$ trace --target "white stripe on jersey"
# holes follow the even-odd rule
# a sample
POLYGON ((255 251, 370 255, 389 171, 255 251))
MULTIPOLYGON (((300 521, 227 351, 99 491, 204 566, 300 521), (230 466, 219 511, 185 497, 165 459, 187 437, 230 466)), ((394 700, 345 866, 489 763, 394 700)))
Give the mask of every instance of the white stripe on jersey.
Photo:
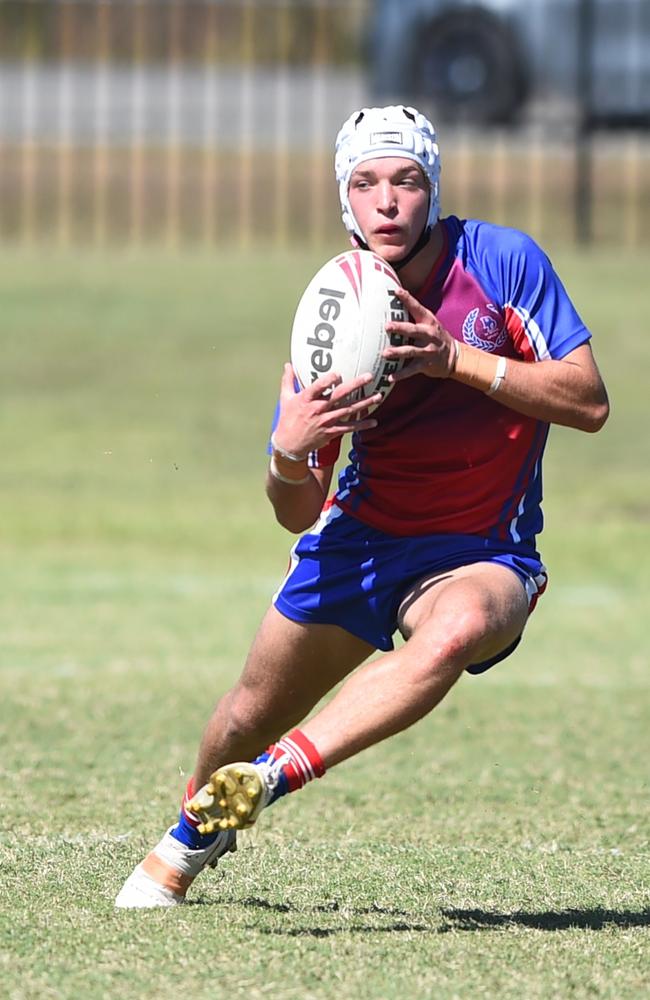
MULTIPOLYGON (((518 531, 518 522, 524 511, 525 504, 528 494, 524 493, 519 503, 515 517, 511 520, 509 528, 511 537, 514 542, 518 544, 521 540, 521 537, 518 531)), ((540 463, 539 458, 534 467, 530 485, 536 482, 540 471, 540 463)))
POLYGON ((514 542, 518 543, 522 540, 517 530, 517 523, 524 510, 525 494, 521 498, 515 517, 511 520, 509 528, 511 537, 514 542))
POLYGON ((352 468, 350 465, 349 470, 346 470, 346 489, 338 489, 336 495, 338 500, 344 500, 350 495, 352 487, 353 489, 360 485, 360 481, 357 470, 354 472, 354 476, 352 478, 352 468))
POLYGON ((342 509, 335 504, 332 504, 331 506, 322 511, 318 520, 311 530, 310 534, 319 534, 334 520, 341 516, 343 513, 342 509))
POLYGON ((550 360, 551 357, 545 337, 537 323, 532 317, 528 310, 521 306, 517 306, 510 303, 506 303, 506 308, 510 308, 517 316, 520 320, 527 338, 533 350, 537 360, 550 360))

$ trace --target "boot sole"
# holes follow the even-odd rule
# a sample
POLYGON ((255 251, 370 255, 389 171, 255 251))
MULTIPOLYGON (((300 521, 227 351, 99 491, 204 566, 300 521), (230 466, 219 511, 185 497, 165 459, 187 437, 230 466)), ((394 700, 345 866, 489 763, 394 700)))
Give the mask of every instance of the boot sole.
POLYGON ((264 785, 256 765, 244 762, 223 766, 213 773, 208 782, 187 805, 187 809, 199 817, 201 821, 197 829, 202 835, 230 829, 244 829, 253 825, 262 806, 264 785))

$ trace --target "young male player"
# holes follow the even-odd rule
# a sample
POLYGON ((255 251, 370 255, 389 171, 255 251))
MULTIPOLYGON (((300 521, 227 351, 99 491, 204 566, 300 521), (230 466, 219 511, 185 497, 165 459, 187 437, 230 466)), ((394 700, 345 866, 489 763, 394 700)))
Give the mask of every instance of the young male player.
POLYGON ((218 703, 206 728, 177 823, 129 877, 115 903, 122 908, 180 904, 197 873, 235 847, 236 829, 251 824, 265 806, 360 751, 409 726, 432 710, 464 672, 479 674, 513 652, 547 577, 534 541, 541 528, 541 460, 551 422, 596 432, 608 417, 607 395, 590 350, 589 335, 546 257, 526 235, 480 222, 439 217, 439 153, 433 126, 416 110, 399 106, 359 111, 344 124, 336 143, 336 172, 345 224, 356 246, 371 248, 398 269, 412 322, 391 325, 413 343, 386 351, 387 357, 408 359, 389 398, 369 417, 366 400, 348 406, 347 395, 368 379, 361 377, 344 384, 334 372, 296 393, 291 366, 285 365, 266 490, 280 524, 302 536, 293 549, 291 567, 257 633, 239 681, 218 703), (331 505, 325 504, 342 438, 353 427, 352 450, 331 505), (314 717, 295 729, 323 696, 347 676, 337 695, 314 717), (395 651, 391 635, 399 630, 407 641, 395 651), (378 648, 386 655, 360 666, 378 648))

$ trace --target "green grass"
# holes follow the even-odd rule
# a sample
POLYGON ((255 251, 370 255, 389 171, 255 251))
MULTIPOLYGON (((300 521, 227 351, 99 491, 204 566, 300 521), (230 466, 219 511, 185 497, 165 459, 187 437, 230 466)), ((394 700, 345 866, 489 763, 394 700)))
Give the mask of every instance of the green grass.
POLYGON ((294 303, 306 279, 326 253, 238 257, 4 253, 0 270, 3 333, 0 383, 1 631, 0 997, 157 997, 225 995, 280 1000, 429 998, 638 998, 646 995, 650 906, 647 760, 649 723, 647 642, 650 466, 647 433, 647 259, 619 253, 556 253, 558 267, 595 336, 595 348, 612 395, 612 420, 595 438, 555 428, 548 449, 543 552, 552 580, 516 656, 484 678, 466 678, 434 715, 389 743, 356 758, 268 813, 237 855, 197 883, 192 905, 167 913, 115 913, 112 901, 125 876, 171 820, 211 702, 236 678, 257 622, 285 568, 289 539, 276 525, 262 495, 265 443, 294 303))

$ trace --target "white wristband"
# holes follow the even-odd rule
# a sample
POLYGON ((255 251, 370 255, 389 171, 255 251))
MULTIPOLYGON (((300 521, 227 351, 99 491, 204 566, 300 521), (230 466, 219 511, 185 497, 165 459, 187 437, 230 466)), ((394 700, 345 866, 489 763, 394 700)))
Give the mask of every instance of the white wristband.
POLYGON ((304 478, 298 479, 292 479, 283 475, 278 468, 274 457, 272 455, 269 468, 272 475, 275 478, 279 481, 292 486, 302 485, 309 481, 312 475, 308 472, 304 478))
POLYGON ((498 359, 494 378, 489 388, 486 393, 488 395, 493 395, 499 388, 506 376, 507 360, 504 356, 500 356, 498 359))
POLYGON ((307 455, 300 456, 288 451, 277 445, 274 433, 271 436, 271 446, 273 451, 276 452, 285 459, 295 462, 303 462, 307 457, 307 455))

